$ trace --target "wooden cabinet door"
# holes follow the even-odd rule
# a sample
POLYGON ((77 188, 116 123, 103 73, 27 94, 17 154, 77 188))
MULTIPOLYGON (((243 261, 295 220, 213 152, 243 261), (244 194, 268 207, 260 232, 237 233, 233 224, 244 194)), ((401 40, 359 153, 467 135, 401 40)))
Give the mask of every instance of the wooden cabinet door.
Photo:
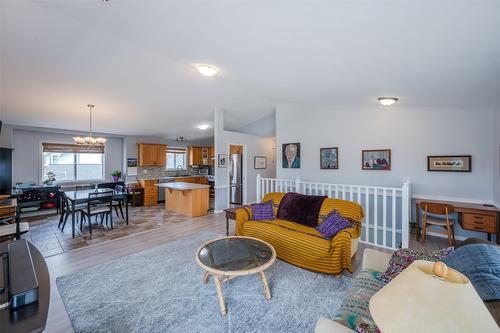
POLYGON ((154 145, 150 144, 139 144, 138 151, 139 166, 151 166, 155 165, 155 149, 154 145))
POLYGON ((155 160, 155 165, 160 166, 166 166, 166 146, 164 145, 156 145, 154 146, 155 160))
POLYGON ((209 166, 213 166, 215 161, 215 158, 214 147, 208 147, 208 164, 209 166))
POLYGON ((190 155, 190 159, 191 161, 190 165, 196 165, 194 166, 201 165, 202 165, 202 148, 200 147, 191 147, 190 155))

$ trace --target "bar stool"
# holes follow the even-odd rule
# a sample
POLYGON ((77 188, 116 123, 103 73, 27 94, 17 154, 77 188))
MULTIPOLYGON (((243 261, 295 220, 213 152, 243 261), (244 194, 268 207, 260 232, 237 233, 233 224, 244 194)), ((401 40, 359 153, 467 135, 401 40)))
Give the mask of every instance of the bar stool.
POLYGON ((426 234, 429 226, 434 226, 446 229, 444 231, 432 228, 429 228, 432 231, 437 233, 446 234, 448 238, 449 246, 453 246, 455 242, 454 229, 454 221, 450 219, 450 214, 454 213, 454 208, 452 205, 440 203, 422 202, 420 205, 424 212, 423 218, 422 237, 422 243, 425 244, 426 234), (434 216, 429 216, 428 214, 432 214, 434 216), (442 216, 435 216, 440 215, 442 216))

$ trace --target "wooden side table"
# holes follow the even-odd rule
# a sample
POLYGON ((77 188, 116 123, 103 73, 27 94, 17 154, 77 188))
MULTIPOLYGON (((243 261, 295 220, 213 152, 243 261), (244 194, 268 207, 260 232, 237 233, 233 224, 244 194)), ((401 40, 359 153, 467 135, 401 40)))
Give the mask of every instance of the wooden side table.
POLYGON ((230 219, 236 221, 236 210, 239 208, 248 207, 244 205, 240 205, 242 206, 233 207, 225 209, 224 210, 226 217, 226 236, 229 236, 229 221, 230 219))

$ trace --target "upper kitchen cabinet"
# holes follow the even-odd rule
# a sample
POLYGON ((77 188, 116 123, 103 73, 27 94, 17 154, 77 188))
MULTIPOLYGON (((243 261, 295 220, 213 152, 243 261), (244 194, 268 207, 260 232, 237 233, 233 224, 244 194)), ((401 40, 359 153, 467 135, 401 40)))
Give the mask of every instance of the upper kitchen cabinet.
POLYGON ((215 165, 215 152, 214 147, 208 147, 208 165, 211 166, 215 165))
POLYGON ((156 144, 138 143, 138 158, 139 166, 166 166, 166 145, 162 144, 156 144))
POLYGON ((202 152, 202 148, 200 147, 190 147, 189 152, 189 165, 193 165, 197 166, 199 165, 203 165, 202 152))

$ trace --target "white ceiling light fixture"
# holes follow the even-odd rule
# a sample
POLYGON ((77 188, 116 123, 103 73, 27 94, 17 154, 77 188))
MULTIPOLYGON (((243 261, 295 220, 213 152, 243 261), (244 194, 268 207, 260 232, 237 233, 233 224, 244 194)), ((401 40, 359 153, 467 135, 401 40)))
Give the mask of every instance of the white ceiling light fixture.
POLYGON ((79 145, 101 146, 103 146, 106 142, 106 138, 100 137, 94 138, 92 135, 92 111, 95 106, 92 104, 88 104, 87 106, 89 109, 89 136, 85 137, 73 137, 74 142, 79 145))
POLYGON ((398 101, 398 98, 394 97, 379 97, 378 100, 380 104, 384 106, 388 106, 392 105, 398 101))
POLYGON ((212 65, 206 64, 196 64, 195 67, 198 71, 201 74, 207 77, 210 77, 215 75, 219 72, 218 68, 212 65))
POLYGON ((203 130, 207 130, 209 127, 209 125, 207 124, 201 124, 197 126, 198 129, 203 130))

